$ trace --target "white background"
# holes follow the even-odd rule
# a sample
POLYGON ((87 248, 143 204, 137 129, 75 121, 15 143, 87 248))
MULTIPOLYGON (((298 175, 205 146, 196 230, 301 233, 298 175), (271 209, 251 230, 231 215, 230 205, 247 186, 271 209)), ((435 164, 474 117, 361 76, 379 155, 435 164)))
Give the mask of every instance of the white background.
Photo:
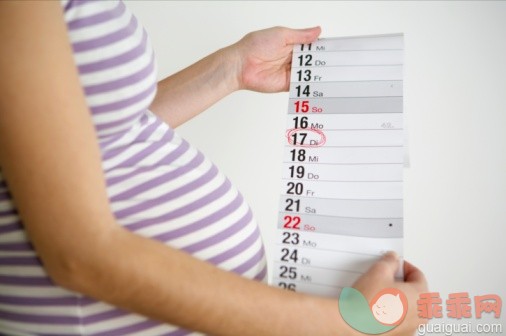
MULTIPOLYGON (((215 50, 234 42, 250 31, 277 25, 299 28, 320 25, 323 30, 322 37, 394 33, 405 33, 405 61, 404 104, 409 132, 409 151, 411 166, 405 169, 405 257, 423 270, 428 278, 431 290, 441 292, 444 301, 448 293, 469 292, 471 296, 493 293, 500 294, 505 302, 501 319, 506 329, 506 133, 506 2, 404 2, 222 1, 174 1, 162 2, 136 1, 127 3, 149 32, 157 56, 160 78, 180 70, 215 50)), ((181 134, 210 157, 239 188, 253 209, 267 243, 273 238, 276 224, 280 186, 282 148, 288 95, 284 93, 268 95, 250 92, 237 92, 223 100, 198 117, 178 129, 181 134)))

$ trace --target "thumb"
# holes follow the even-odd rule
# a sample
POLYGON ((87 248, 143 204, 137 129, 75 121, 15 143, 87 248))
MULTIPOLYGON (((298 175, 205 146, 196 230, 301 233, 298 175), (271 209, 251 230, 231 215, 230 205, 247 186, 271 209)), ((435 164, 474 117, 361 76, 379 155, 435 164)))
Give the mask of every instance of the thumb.
POLYGON ((358 279, 353 286, 355 288, 362 292, 366 297, 373 296, 376 292, 378 288, 381 289, 389 287, 395 282, 395 275, 399 267, 399 256, 394 252, 388 252, 381 257, 382 258, 369 268, 369 270, 358 279))
POLYGON ((287 44, 307 44, 313 42, 317 39, 321 32, 321 26, 316 26, 316 27, 301 29, 288 29, 285 40, 287 44))
POLYGON ((371 267, 366 274, 369 274, 372 278, 382 282, 386 281, 390 282, 395 280, 395 275, 399 267, 399 256, 394 251, 389 251, 382 256, 382 258, 371 267))

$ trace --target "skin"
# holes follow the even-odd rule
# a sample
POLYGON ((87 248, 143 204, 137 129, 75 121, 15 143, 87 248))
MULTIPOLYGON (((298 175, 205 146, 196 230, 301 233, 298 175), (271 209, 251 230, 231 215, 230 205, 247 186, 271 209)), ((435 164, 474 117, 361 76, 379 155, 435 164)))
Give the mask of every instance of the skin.
MULTIPOLYGON (((109 205, 96 135, 79 81, 59 2, 17 2, 1 1, 0 6, 0 74, 0 164, 27 232, 48 274, 58 285, 154 319, 214 335, 359 335, 341 320, 336 301, 278 289, 226 272, 175 249, 132 233, 118 225, 109 205)), ((274 28, 249 34, 232 46, 222 49, 161 82, 152 110, 175 128, 229 93, 239 89, 272 92, 288 90, 291 44, 312 42, 320 34, 320 28, 299 30, 274 28)), ((427 290, 423 274, 408 262, 404 264, 406 277, 404 282, 394 281, 394 275, 398 262, 395 255, 389 253, 355 284, 369 298, 385 287, 395 287, 404 291, 411 305, 406 320, 389 335, 408 335, 420 322, 416 317, 416 301, 418 294, 427 290)))

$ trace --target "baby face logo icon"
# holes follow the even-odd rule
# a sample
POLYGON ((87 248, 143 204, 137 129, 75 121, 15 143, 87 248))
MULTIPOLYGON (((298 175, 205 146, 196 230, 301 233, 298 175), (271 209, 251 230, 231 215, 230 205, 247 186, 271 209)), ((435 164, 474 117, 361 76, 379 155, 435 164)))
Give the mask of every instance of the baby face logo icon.
POLYGON ((392 288, 388 288, 379 292, 371 301, 370 308, 375 319, 382 324, 389 326, 397 326, 404 318, 407 311, 407 300, 405 295, 400 290, 392 288))
POLYGON ((388 288, 381 291, 368 303, 364 296, 356 289, 350 287, 346 287, 342 289, 339 299, 339 308, 341 315, 346 323, 356 330, 366 334, 381 334, 393 329, 402 322, 406 314, 408 306, 406 296, 400 290, 393 288, 388 288))

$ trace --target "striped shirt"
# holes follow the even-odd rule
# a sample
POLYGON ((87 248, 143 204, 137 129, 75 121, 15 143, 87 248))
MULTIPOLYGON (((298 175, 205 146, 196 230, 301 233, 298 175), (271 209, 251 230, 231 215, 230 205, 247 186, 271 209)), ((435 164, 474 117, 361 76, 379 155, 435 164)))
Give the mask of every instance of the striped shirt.
MULTIPOLYGON (((137 234, 157 240, 228 270, 252 279, 264 280, 266 275, 264 252, 258 227, 241 195, 211 162, 179 136, 166 124, 148 110, 156 91, 156 78, 154 54, 145 31, 121 1, 83 1, 63 0, 64 15, 86 99, 97 133, 110 203, 118 224, 137 234)), ((54 284, 48 276, 28 239, 10 195, 9 188, 0 171, 0 333, 11 335, 187 335, 192 332, 157 322, 62 288, 54 284)))

